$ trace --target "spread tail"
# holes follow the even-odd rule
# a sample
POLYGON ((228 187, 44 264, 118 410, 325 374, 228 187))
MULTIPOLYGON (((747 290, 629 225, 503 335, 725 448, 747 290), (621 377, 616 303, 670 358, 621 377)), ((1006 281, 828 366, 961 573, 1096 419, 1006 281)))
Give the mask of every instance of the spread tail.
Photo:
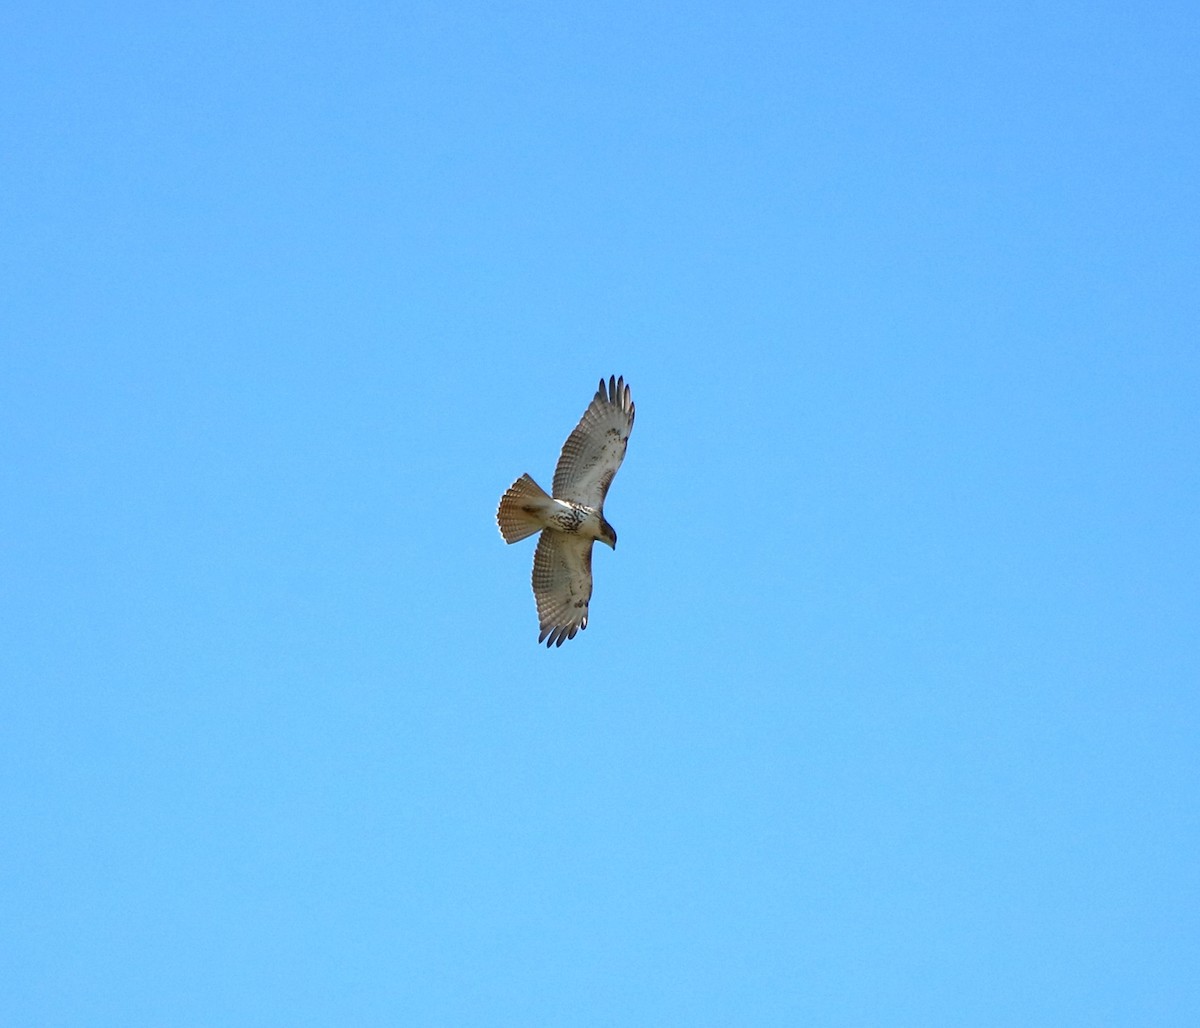
POLYGON ((525 474, 515 481, 503 495, 497 513, 497 522, 501 533, 506 542, 511 544, 541 531, 545 526, 542 514, 552 501, 550 496, 536 484, 529 475, 525 474))

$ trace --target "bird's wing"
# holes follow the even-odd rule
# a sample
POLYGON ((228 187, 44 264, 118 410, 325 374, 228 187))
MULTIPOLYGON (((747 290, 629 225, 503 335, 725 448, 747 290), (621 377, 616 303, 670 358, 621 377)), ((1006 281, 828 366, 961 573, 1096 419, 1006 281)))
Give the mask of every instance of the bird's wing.
POLYGON ((538 611, 541 632, 538 641, 560 646, 567 639, 573 638, 580 629, 587 628, 588 607, 593 585, 591 566, 593 540, 548 529, 542 532, 535 553, 532 577, 532 585, 538 611))
POLYGON ((578 424, 564 444, 555 472, 552 490, 553 497, 570 500, 598 509, 602 506, 610 484, 622 462, 634 420, 635 410, 629 387, 622 378, 611 377, 607 384, 601 379, 598 391, 578 424))

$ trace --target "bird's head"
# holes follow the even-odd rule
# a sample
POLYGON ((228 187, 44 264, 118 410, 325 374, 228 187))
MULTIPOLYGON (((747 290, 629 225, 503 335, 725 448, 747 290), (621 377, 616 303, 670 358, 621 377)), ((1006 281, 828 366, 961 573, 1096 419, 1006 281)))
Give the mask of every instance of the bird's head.
POLYGON ((617 534, 610 524, 603 517, 601 520, 599 540, 605 543, 615 550, 617 539, 617 534))

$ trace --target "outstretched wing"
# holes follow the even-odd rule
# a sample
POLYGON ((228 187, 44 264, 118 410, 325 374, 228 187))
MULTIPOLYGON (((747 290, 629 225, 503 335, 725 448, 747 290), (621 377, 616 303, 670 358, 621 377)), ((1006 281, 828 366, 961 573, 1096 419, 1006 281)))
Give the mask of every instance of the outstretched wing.
POLYGON ((591 566, 593 540, 548 529, 542 532, 535 552, 532 581, 541 630, 538 641, 560 646, 567 639, 573 638, 580 629, 587 628, 588 606, 593 586, 591 566))
POLYGON ((602 505, 610 484, 623 460, 635 413, 629 386, 625 384, 623 378, 611 377, 607 384, 600 379, 599 389, 579 423, 565 443, 555 471, 552 490, 553 497, 570 500, 599 509, 602 505))

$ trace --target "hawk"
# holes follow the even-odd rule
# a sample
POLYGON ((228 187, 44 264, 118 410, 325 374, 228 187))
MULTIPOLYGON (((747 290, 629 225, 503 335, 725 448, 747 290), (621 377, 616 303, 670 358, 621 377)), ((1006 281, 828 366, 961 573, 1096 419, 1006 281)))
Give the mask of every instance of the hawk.
POLYGON ((496 520, 505 542, 511 544, 540 531, 533 564, 532 585, 540 622, 539 643, 558 646, 587 627, 589 602, 593 588, 591 564, 593 543, 598 540, 615 549, 617 534, 603 516, 603 503, 610 485, 624 457, 635 414, 629 386, 615 375, 606 383, 602 378, 595 396, 564 445, 555 471, 551 497, 525 473, 501 497, 496 520))

